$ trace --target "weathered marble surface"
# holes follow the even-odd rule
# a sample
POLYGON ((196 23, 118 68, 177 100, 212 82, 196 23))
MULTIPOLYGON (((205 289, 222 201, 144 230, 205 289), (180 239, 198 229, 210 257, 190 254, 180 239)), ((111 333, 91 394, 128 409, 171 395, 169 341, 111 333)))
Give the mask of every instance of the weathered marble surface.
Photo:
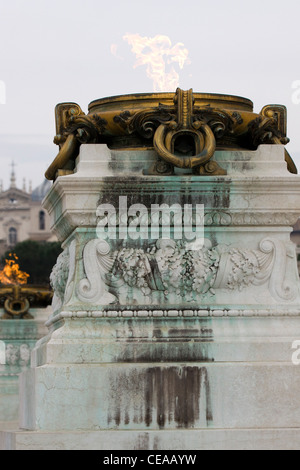
POLYGON ((293 225, 298 219, 298 176, 288 172, 284 158, 284 147, 279 145, 262 145, 255 151, 216 152, 216 160, 231 161, 231 169, 226 176, 215 177, 188 175, 179 173, 173 176, 145 176, 142 169, 152 164, 156 153, 148 150, 132 152, 126 151, 110 151, 106 145, 98 144, 81 145, 75 174, 64 177, 59 177, 45 200, 45 206, 50 215, 52 228, 62 242, 76 229, 82 227, 96 228, 98 222, 96 211, 99 203, 109 203, 118 206, 120 195, 128 196, 128 206, 136 203, 145 204, 149 209, 153 203, 165 203, 170 205, 174 203, 205 204, 205 232, 217 235, 231 228, 231 232, 248 232, 250 227, 256 227, 257 231, 263 233, 266 227, 275 227, 285 229, 293 225))
POLYGON ((13 450, 113 450, 157 450, 161 451, 166 450, 254 450, 299 450, 300 433, 298 429, 280 429, 276 430, 266 429, 255 429, 197 430, 192 430, 132 431, 100 431, 48 432, 22 431, 0 432, 0 449, 13 450))
POLYGON ((89 448, 93 449, 166 448, 196 449, 275 448, 300 448, 300 417, 299 410, 300 368, 292 363, 293 343, 300 338, 300 289, 294 245, 290 241, 290 232, 299 215, 300 199, 299 177, 287 172, 283 146, 263 145, 256 151, 216 152, 215 157, 229 173, 225 176, 203 177, 179 173, 171 177, 145 176, 142 171, 153 163, 155 153, 147 150, 137 152, 111 151, 104 145, 81 145, 75 174, 57 178, 45 202, 51 218, 53 229, 63 244, 64 250, 53 271, 52 284, 55 291, 52 313, 47 322, 49 333, 37 343, 32 354, 32 368, 22 375, 21 431, 1 434, 2 448, 89 448), (120 225, 116 231, 116 240, 101 240, 97 237, 98 205, 106 203, 118 204, 120 194, 128 197, 128 205, 137 204, 204 204, 204 245, 193 251, 177 241, 151 238, 144 240, 120 239, 120 225))
POLYGON ((291 428, 300 428, 299 394, 300 374, 292 363, 253 363, 248 362, 222 363, 200 363, 196 362, 189 364, 168 363, 132 364, 99 364, 42 366, 26 373, 26 382, 21 383, 27 395, 26 407, 22 408, 20 425, 22 429, 58 431, 118 429, 123 430, 194 429, 291 428))
POLYGON ((5 351, 4 359, 0 364, 0 422, 3 428, 5 422, 18 421, 19 405, 19 374, 30 366, 30 359, 31 353, 37 341, 46 334, 47 330, 45 323, 50 312, 50 309, 31 309, 31 315, 35 318, 31 320, 6 320, 0 319, 0 339, 5 351))
MULTIPOLYGON (((94 311, 103 306, 116 305, 130 309, 138 305, 147 309, 173 308, 198 309, 199 304, 205 307, 213 306, 218 309, 262 309, 262 316, 266 310, 300 305, 300 295, 295 247, 290 241, 291 227, 299 217, 299 178, 287 172, 283 147, 263 145, 256 151, 216 152, 216 158, 228 163, 228 175, 220 177, 203 177, 178 174, 171 177, 155 177, 143 175, 143 168, 153 160, 155 153, 150 151, 109 151, 106 145, 82 145, 75 174, 58 178, 45 203, 52 220, 52 228, 64 243, 65 250, 58 260, 52 279, 55 295, 53 306, 54 311, 94 311), (121 225, 116 227, 116 240, 100 240, 96 229, 101 219, 97 210, 100 204, 113 204, 118 212, 120 197, 128 197, 128 206, 143 204, 149 211, 147 222, 150 231, 152 222, 150 211, 151 204, 178 204, 183 207, 185 203, 204 205, 204 246, 198 250, 191 250, 185 240, 139 239, 134 240, 129 236, 124 241, 121 237, 121 225)), ((174 230, 169 236, 176 237, 174 230)))

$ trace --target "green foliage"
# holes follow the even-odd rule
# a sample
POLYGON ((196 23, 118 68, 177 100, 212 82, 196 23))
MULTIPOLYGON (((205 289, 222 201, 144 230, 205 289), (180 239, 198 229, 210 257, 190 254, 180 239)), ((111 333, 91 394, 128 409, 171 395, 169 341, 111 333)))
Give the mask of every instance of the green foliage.
MULTIPOLYGON (((17 244, 12 251, 12 252, 16 254, 18 258, 18 262, 21 270, 24 271, 30 275, 28 279, 28 284, 49 285, 49 279, 52 269, 55 264, 58 257, 62 250, 59 242, 40 242, 28 240, 17 244)), ((10 252, 7 252, 2 259, 2 263, 5 264, 5 259, 7 259, 10 252)))

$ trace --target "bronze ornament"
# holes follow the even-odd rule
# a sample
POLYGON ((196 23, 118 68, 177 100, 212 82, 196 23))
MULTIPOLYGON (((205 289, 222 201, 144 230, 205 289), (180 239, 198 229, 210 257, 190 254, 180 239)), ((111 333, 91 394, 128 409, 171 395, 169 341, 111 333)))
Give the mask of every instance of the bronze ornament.
POLYGON ((29 319, 33 318, 29 311, 30 307, 36 308, 37 307, 45 307, 51 304, 53 293, 51 290, 45 287, 31 286, 26 286, 26 287, 15 284, 7 286, 0 287, 0 304, 3 305, 5 313, 2 319, 29 319))
MULTIPOLYGON (((105 143, 112 149, 156 149, 157 161, 152 167, 144 169, 144 174, 173 175, 175 167, 187 170, 199 175, 222 175, 227 174, 213 158, 216 150, 236 150, 240 149, 255 150, 261 144, 285 145, 290 141, 286 136, 287 118, 285 105, 266 105, 259 114, 253 113, 253 103, 249 100, 241 97, 215 94, 193 93, 192 89, 185 91, 178 88, 175 93, 159 93, 116 96, 93 101, 89 106, 89 113, 85 114, 77 103, 61 103, 56 106, 56 136, 53 141, 59 146, 59 153, 46 172, 45 177, 54 181, 57 176, 72 173, 81 143, 105 143)), ((285 157, 288 169, 292 173, 297 173, 296 166, 285 149, 285 157)))

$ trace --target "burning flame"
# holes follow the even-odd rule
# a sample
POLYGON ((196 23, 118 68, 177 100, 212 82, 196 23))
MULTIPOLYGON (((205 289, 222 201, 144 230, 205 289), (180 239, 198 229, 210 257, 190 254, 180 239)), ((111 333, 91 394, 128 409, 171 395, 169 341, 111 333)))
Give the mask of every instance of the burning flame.
POLYGON ((17 285, 15 284, 22 285, 27 284, 27 279, 30 275, 21 271, 18 262, 17 264, 18 257, 14 254, 9 254, 10 259, 6 259, 6 263, 3 270, 0 273, 0 283, 6 285, 17 285))
POLYGON ((153 87, 155 92, 164 91, 168 91, 176 89, 179 85, 179 75, 172 66, 169 72, 166 71, 166 65, 177 63, 181 70, 185 63, 190 63, 188 56, 188 51, 184 46, 184 44, 179 42, 173 46, 168 36, 162 35, 157 35, 151 38, 143 37, 138 34, 127 34, 122 37, 128 44, 132 46, 131 50, 136 56, 136 61, 134 68, 143 65, 147 66, 146 72, 148 77, 153 80, 153 87))

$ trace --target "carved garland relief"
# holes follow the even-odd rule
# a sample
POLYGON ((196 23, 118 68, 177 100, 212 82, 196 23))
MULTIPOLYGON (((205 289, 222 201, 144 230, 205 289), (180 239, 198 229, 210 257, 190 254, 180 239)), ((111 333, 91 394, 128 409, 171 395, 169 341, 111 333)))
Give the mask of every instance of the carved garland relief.
POLYGON ((167 299, 171 298, 189 302, 199 300, 208 294, 213 299, 218 288, 229 292, 242 291, 253 286, 265 285, 273 298, 277 301, 293 301, 297 294, 297 287, 286 281, 286 266, 288 257, 292 255, 285 243, 275 238, 266 238, 261 241, 257 250, 250 250, 224 245, 212 246, 208 239, 200 250, 189 250, 179 241, 161 239, 146 249, 134 248, 122 248, 112 252, 109 243, 100 239, 93 239, 86 244, 83 251, 83 265, 85 277, 76 284, 74 280, 75 270, 75 242, 60 256, 51 276, 52 286, 55 292, 52 308, 56 311, 68 303, 73 292, 81 303, 93 305, 107 305, 119 302, 124 294, 133 292, 140 302, 159 293, 167 299))
POLYGON ((17 344, 10 343, 6 344, 6 365, 9 366, 17 366, 23 368, 27 367, 30 363, 30 359, 31 349, 29 345, 25 343, 21 344, 17 344))

